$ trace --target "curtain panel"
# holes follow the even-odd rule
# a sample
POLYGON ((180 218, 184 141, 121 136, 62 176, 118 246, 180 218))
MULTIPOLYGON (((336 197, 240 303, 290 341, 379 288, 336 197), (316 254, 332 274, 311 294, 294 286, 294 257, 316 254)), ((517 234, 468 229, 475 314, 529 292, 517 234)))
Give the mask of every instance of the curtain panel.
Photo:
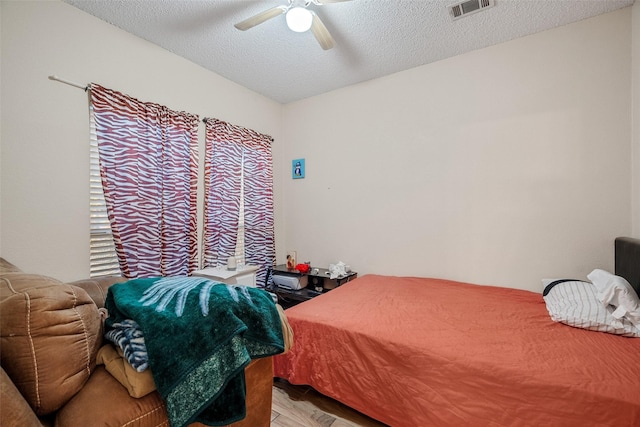
POLYGON ((271 137, 255 131, 214 119, 206 119, 205 187, 205 205, 203 235, 203 253, 205 267, 225 264, 228 257, 235 254, 240 208, 240 203, 244 204, 244 246, 246 263, 258 266, 257 283, 263 285, 268 269, 275 265, 273 190, 273 178, 271 144, 271 137), (245 197, 241 201, 241 193, 245 197))
POLYGON ((121 271, 124 277, 131 278, 161 276, 186 275, 197 268, 197 171, 198 163, 197 144, 198 116, 183 112, 177 112, 160 105, 141 101, 95 84, 91 84, 91 102, 95 119, 100 161, 100 170, 108 213, 121 271))

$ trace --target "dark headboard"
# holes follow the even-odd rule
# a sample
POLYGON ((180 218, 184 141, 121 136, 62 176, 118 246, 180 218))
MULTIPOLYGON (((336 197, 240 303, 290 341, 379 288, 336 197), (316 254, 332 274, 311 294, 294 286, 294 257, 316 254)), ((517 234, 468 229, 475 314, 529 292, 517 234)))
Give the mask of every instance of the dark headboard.
POLYGON ((640 239, 624 237, 615 238, 615 274, 625 278, 634 288, 639 296, 640 294, 640 239))

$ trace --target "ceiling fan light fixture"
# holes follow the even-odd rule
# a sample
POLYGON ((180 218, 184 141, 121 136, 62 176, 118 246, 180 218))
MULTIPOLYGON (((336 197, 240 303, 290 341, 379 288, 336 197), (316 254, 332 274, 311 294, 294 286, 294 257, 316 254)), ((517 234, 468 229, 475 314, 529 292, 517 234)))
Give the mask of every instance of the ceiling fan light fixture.
POLYGON ((286 19, 287 25, 289 29, 295 32, 306 32, 311 28, 313 17, 310 11, 303 7, 295 7, 286 12, 286 19))

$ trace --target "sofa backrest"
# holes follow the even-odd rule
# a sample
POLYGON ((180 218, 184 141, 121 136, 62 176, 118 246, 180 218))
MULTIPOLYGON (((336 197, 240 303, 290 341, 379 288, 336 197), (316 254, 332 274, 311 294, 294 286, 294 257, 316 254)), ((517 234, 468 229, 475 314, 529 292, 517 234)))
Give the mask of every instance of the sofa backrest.
POLYGON ((112 284, 123 282, 128 280, 122 277, 111 276, 107 277, 104 277, 92 279, 88 279, 71 282, 68 284, 79 287, 85 290, 96 304, 98 308, 103 308, 108 289, 112 284))
POLYGON ((81 389, 95 367, 96 354, 102 343, 102 322, 98 308, 85 290, 45 276, 16 272, 0 273, 0 364, 37 415, 42 416, 56 411, 81 389))

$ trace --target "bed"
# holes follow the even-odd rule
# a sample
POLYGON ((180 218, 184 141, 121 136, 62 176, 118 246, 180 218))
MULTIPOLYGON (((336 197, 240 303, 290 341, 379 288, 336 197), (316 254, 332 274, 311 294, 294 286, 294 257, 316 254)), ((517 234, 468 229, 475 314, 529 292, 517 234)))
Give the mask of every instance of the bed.
MULTIPOLYGON (((285 311, 295 337, 294 346, 288 353, 274 357, 274 375, 295 384, 304 384, 390 426, 612 426, 640 426, 640 339, 583 329, 552 321, 541 294, 527 291, 426 278, 365 275, 327 293, 285 311)), ((640 239, 618 238, 615 243, 616 273, 626 278, 639 292, 640 288, 640 239)))

